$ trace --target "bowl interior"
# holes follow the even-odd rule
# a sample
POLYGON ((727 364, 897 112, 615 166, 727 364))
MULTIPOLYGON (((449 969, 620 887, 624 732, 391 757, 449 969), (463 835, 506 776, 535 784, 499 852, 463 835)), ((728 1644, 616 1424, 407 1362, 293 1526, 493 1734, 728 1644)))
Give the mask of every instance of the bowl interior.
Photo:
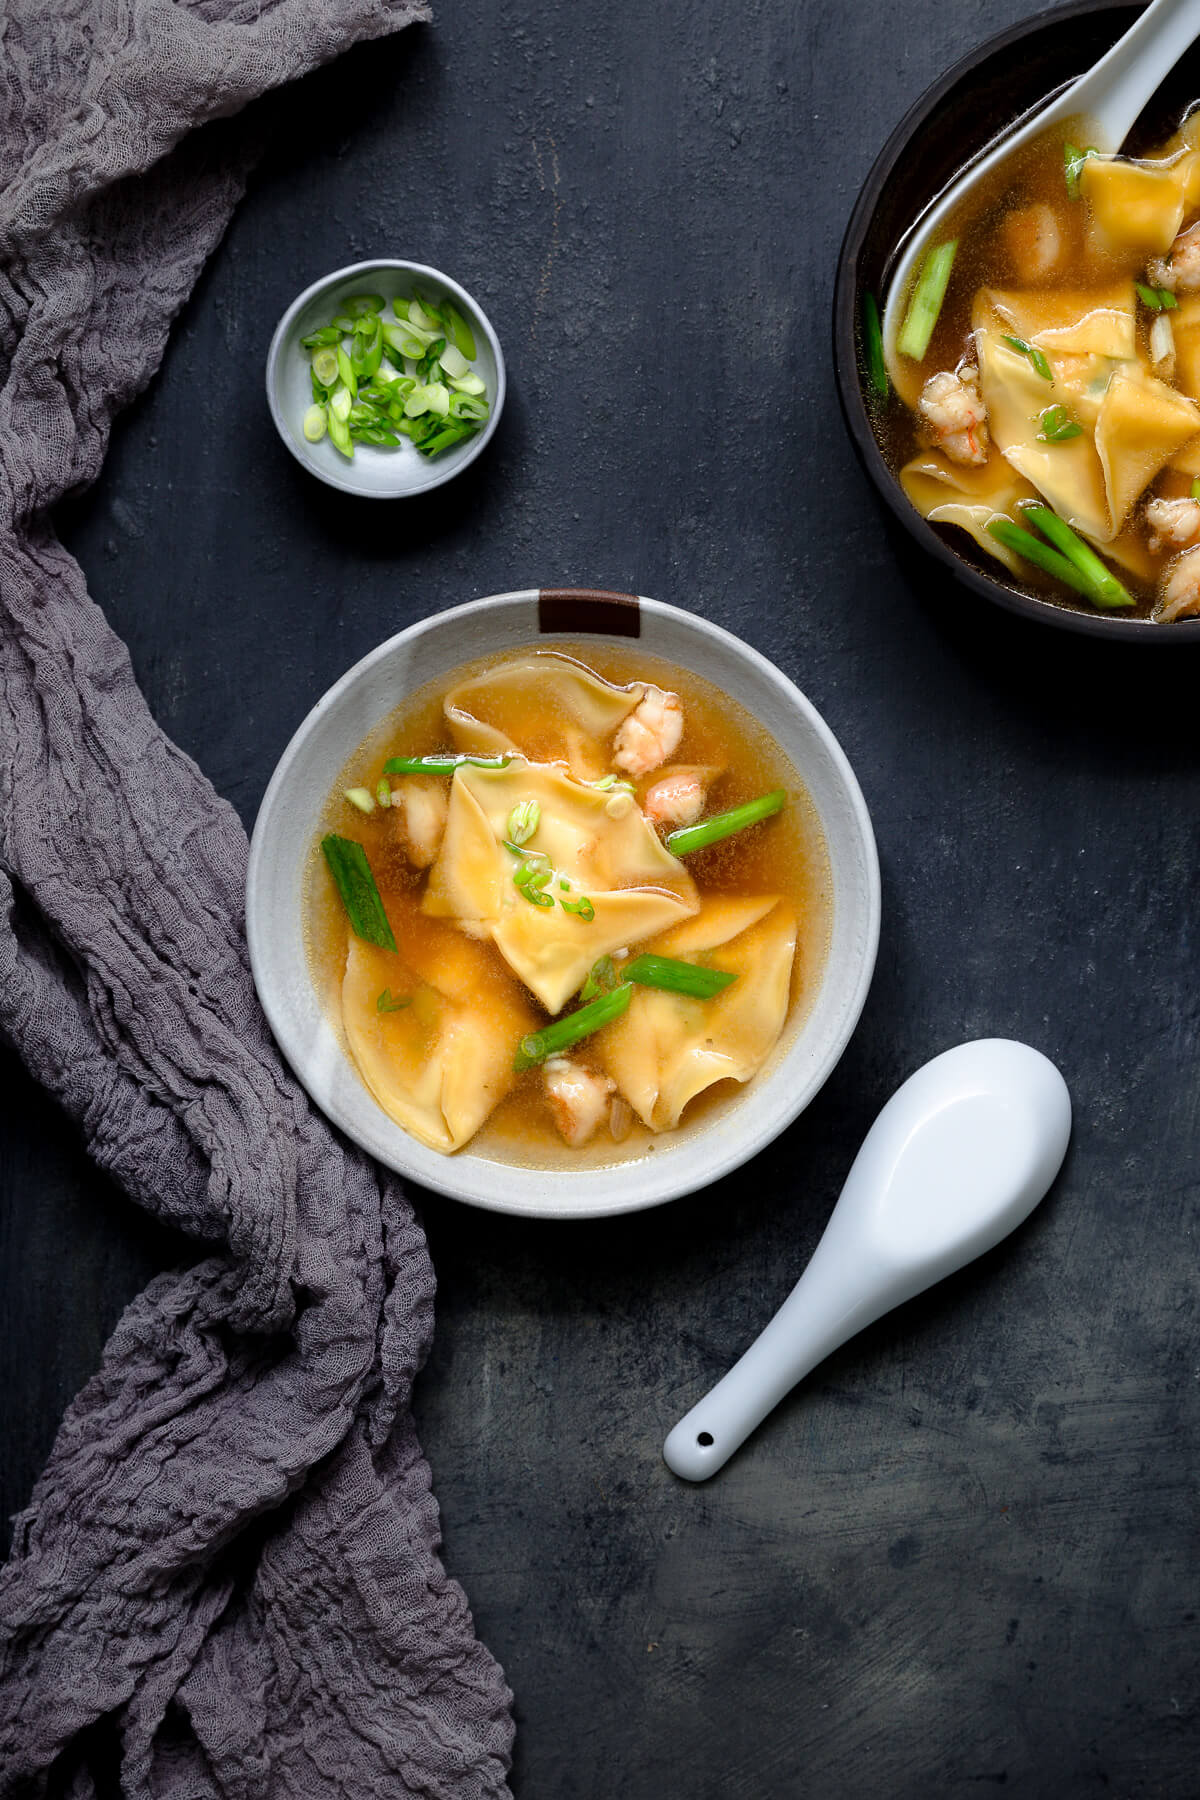
POLYGON ((547 1217, 591 1217, 650 1206, 705 1186, 764 1146, 809 1103, 839 1058, 862 1009, 874 964, 879 925, 879 877, 873 834, 859 787, 837 742, 808 701, 763 657, 715 626, 648 599, 606 612, 592 602, 568 621, 533 590, 474 602, 411 628, 372 652, 325 695, 294 735, 269 785, 253 834, 247 896, 247 924, 253 971, 262 1003, 283 1052, 315 1101, 341 1128, 383 1163, 441 1193, 496 1210, 547 1217), (389 1118, 372 1098, 343 1052, 311 982, 305 948, 303 889, 325 796, 332 777, 368 734, 405 696, 473 658, 595 634, 603 642, 627 641, 631 620, 647 652, 691 670, 721 688, 748 710, 778 742, 809 790, 826 837, 832 881, 831 940, 821 987, 800 1027, 777 1047, 775 1058, 739 1096, 696 1128, 656 1140, 653 1152, 618 1164, 581 1170, 539 1169, 532 1185, 528 1169, 465 1150, 447 1158, 423 1146, 389 1118))
POLYGON ((330 485, 364 497, 397 498, 423 493, 453 477, 478 456, 494 431, 503 406, 506 382, 502 350, 490 321, 470 295, 449 277, 424 265, 398 261, 377 261, 354 265, 323 278, 299 296, 283 316, 272 339, 267 366, 268 401, 279 434, 294 456, 312 473, 330 485), (486 384, 491 413, 479 433, 429 460, 405 439, 396 448, 356 445, 353 460, 347 460, 326 437, 312 445, 303 435, 303 418, 312 401, 309 355, 300 340, 329 323, 341 302, 365 291, 383 295, 390 318, 390 302, 397 297, 411 298, 414 286, 437 302, 450 298, 471 327, 478 353, 473 365, 486 384))
MULTIPOLYGON (((860 330, 864 294, 884 295, 896 249, 921 212, 977 153, 1020 118, 1091 66, 1133 23, 1141 8, 1102 0, 1078 0, 993 37, 947 72, 909 111, 881 152, 854 207, 840 255, 834 305, 834 347, 839 396, 859 458, 897 519, 932 556, 978 594, 1024 616, 1089 635, 1157 645, 1200 641, 1200 619, 1161 627, 1148 620, 1099 615, 1082 601, 1054 600, 1019 586, 1001 565, 986 558, 962 531, 925 522, 904 494, 876 439, 864 378, 860 330)), ((1163 85, 1147 113, 1174 123, 1200 92, 1200 49, 1188 54, 1163 85)))

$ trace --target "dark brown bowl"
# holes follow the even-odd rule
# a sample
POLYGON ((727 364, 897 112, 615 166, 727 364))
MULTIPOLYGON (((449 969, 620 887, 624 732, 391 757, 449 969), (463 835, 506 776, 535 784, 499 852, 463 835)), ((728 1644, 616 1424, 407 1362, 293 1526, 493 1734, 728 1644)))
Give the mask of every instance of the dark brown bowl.
MULTIPOLYGON (((1022 587, 977 551, 963 532, 925 522, 904 493, 877 442, 866 397, 860 326, 863 294, 884 295, 897 245, 924 208, 974 156, 1012 124, 1089 68, 1131 25, 1142 9, 1115 0, 1075 0, 993 37, 955 65, 918 100, 893 133, 874 164, 851 215, 839 258, 834 301, 834 357, 840 400, 853 443, 865 469, 899 522, 928 553, 977 594, 1011 611, 1067 630, 1134 643, 1165 645, 1200 642, 1200 619, 1162 625, 1102 613, 1022 587)), ((1200 93, 1200 50, 1188 53, 1146 111, 1169 129, 1200 93)))

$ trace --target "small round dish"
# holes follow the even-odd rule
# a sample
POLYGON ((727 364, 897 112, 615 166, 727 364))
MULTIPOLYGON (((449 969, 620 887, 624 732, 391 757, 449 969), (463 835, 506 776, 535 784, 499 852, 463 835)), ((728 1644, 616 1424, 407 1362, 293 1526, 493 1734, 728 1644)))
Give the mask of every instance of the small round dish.
POLYGON ((704 619, 649 599, 572 590, 531 590, 494 596, 442 612, 382 644, 344 675, 315 706, 289 743, 267 788, 253 833, 248 869, 247 927, 252 970, 261 1002, 283 1053, 317 1105, 355 1141, 389 1167, 438 1192, 491 1210, 555 1219, 590 1218, 653 1206, 711 1184, 763 1148, 807 1106, 837 1063, 861 1012, 874 967, 880 919, 880 881, 873 832, 859 785, 838 743, 811 704, 771 663, 740 640, 704 619), (372 728, 412 692, 474 659, 562 641, 628 646, 631 637, 647 652, 709 680, 747 710, 776 741, 806 786, 826 836, 832 889, 831 938, 821 985, 798 1027, 786 1033, 768 1063, 738 1096, 702 1121, 656 1140, 652 1152, 604 1167, 535 1169, 492 1159, 467 1147, 447 1157, 421 1144, 381 1110, 342 1049, 311 981, 304 932, 304 884, 312 877, 314 844, 329 784, 372 728))
POLYGON ((431 267, 403 260, 381 259, 344 267, 315 282, 292 302, 273 333, 266 366, 266 391, 272 418, 283 442, 305 469, 329 485, 366 498, 387 499, 411 497, 427 492, 453 478, 477 458, 495 431, 505 402, 506 374, 501 345, 491 322, 476 301, 451 278, 431 267), (395 297, 411 298, 414 285, 435 302, 450 299, 471 327, 478 352, 473 366, 486 384, 490 413, 480 432, 430 459, 405 440, 396 448, 356 445, 353 460, 346 459, 326 436, 314 445, 303 436, 303 418, 312 401, 309 357, 300 340, 329 323, 340 302, 365 290, 382 295, 389 306, 395 297))
MULTIPOLYGON (((885 295, 896 248, 923 210, 986 145, 1093 64, 1128 29, 1142 9, 1119 0, 1074 0, 992 37, 954 66, 914 104, 885 144, 858 197, 841 248, 835 284, 833 330, 836 377, 844 417, 860 461, 892 513, 923 549, 972 591, 1013 613, 1080 634, 1160 647, 1200 643, 1200 619, 1167 624, 1111 616, 1021 587, 956 528, 935 526, 923 519, 905 495, 877 440, 867 397, 860 338, 864 294, 885 295)), ((1200 51, 1186 56, 1164 85, 1157 102, 1168 117, 1179 116, 1200 92, 1200 51)))

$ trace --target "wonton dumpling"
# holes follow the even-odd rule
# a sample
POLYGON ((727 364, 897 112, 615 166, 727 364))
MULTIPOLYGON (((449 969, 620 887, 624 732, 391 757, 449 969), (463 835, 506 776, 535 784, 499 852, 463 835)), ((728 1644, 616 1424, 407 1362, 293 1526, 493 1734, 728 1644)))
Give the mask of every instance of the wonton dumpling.
POLYGON ((1098 156, 1088 157, 1079 172, 1080 191, 1088 204, 1091 225, 1105 247, 1139 249, 1164 255, 1170 248, 1182 224, 1195 157, 1188 153, 1169 167, 1152 168, 1098 156))
POLYGON ((636 805, 631 803, 619 818, 610 816, 613 794, 584 787, 557 768, 520 761, 501 771, 460 765, 452 779, 448 827, 422 903, 426 915, 452 918, 486 930, 514 971, 549 1011, 556 1014, 583 982, 596 958, 661 932, 698 911, 695 886, 683 865, 666 850, 636 805), (534 907, 514 885, 517 858, 503 845, 512 806, 535 799, 542 810, 537 830, 524 848, 527 854, 544 851, 553 870, 553 908, 534 907), (584 894, 592 901, 595 917, 587 922, 562 910, 560 897, 577 901, 584 894), (563 876, 572 884, 566 893, 558 885, 563 876))
POLYGON ((363 1080, 382 1108, 423 1144, 447 1154, 469 1142, 514 1083, 514 1046, 539 1023, 533 1010, 507 982, 498 980, 486 949, 446 927, 424 922, 424 931, 413 929, 402 934, 398 972, 396 954, 372 946, 351 933, 342 992, 342 1019, 351 1051, 363 1080), (411 996, 411 1005, 380 1013, 376 1002, 386 986, 396 998, 411 996))
POLYGON ((1105 394, 1096 426, 1096 449, 1104 470, 1110 513, 1116 529, 1123 522, 1136 500, 1172 456, 1200 431, 1200 408, 1165 383, 1136 369, 1114 375, 1105 394))
POLYGON ((1013 507, 1021 500, 1037 500, 1037 490, 1014 471, 1004 459, 991 458, 981 469, 954 463, 935 451, 916 456, 900 472, 901 485, 916 509, 930 522, 960 525, 988 552, 1002 561, 1020 577, 1025 567, 1018 558, 985 530, 990 520, 1001 515, 1009 516, 1013 507))
POLYGON ((570 659, 549 651, 513 659, 448 691, 443 708, 457 750, 473 754, 518 752, 538 761, 565 761, 580 779, 597 779, 611 768, 611 741, 619 725, 638 703, 644 690, 637 682, 628 688, 615 686, 570 659), (530 688, 536 688, 537 708, 530 706, 530 688))
POLYGON ((980 289, 972 308, 972 328, 1015 336, 1049 353, 1077 356, 1097 355, 1124 362, 1137 356, 1136 297, 1133 284, 1126 279, 1102 291, 980 289))
POLYGON ((1176 354, 1175 385, 1185 394, 1200 401, 1200 295, 1180 295, 1177 308, 1168 315, 1176 354))
POLYGON ((798 922, 791 906, 780 898, 768 896, 754 899, 716 897, 704 902, 697 916, 664 935, 651 947, 655 953, 687 960, 703 956, 712 966, 737 973, 738 979, 713 999, 703 1000, 647 988, 637 988, 624 1016, 606 1028, 601 1041, 603 1063, 636 1113, 654 1132, 675 1128, 688 1101, 713 1084, 726 1078, 745 1083, 757 1072, 776 1043, 787 1015, 798 922))
POLYGON ((1052 386, 1037 373, 1028 357, 1012 349, 985 328, 975 334, 981 374, 981 391, 987 407, 993 441, 1014 470, 1034 486, 1055 511, 1087 535, 1101 540, 1112 536, 1102 469, 1090 432, 1062 443, 1039 443, 1040 414, 1056 401, 1052 386))
POLYGON ((1200 430, 1200 409, 1134 360, 1106 370, 1095 382, 1088 379, 1089 361, 1073 355, 1066 361, 1047 355, 1056 380, 1047 383, 1024 353, 1016 351, 986 326, 975 330, 983 394, 993 440, 1009 464, 1038 490, 1055 512, 1090 539, 1107 545, 1119 534, 1139 495, 1179 450, 1200 430), (1079 436, 1058 443, 1040 441, 1042 412, 1055 403, 1065 404, 1084 429, 1079 436))

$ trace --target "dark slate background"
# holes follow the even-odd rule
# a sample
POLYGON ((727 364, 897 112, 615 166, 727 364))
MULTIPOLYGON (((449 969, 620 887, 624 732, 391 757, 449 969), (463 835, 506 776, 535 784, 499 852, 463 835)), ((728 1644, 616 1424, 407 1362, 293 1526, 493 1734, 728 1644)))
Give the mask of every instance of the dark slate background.
MULTIPOLYGON (((727 1800, 727 1796, 913 1800, 993 1793, 1191 1800, 1198 1792, 1196 1572, 1197 705, 1200 657, 1090 644, 991 612, 907 551, 864 482, 841 427, 827 345, 834 258, 856 189, 894 122, 949 61, 1032 9, 1027 0, 895 0, 885 9, 825 0, 657 0, 651 9, 570 0, 437 1, 437 23, 352 55, 273 105, 271 153, 177 327, 154 386, 119 426, 102 480, 61 521, 163 722, 250 823, 278 752, 331 679, 382 638, 437 608, 513 586, 573 583, 639 590, 718 619, 774 658, 820 707, 854 762, 874 817, 883 867, 884 923, 878 972, 861 1026, 827 1089, 776 1146, 704 1196, 622 1222, 539 1228, 428 1197, 425 1214, 440 1282, 439 1332, 416 1404, 442 1507, 446 1554, 517 1694, 516 1792, 525 1800, 727 1800), (1023 1036, 1060 1062, 1076 1100, 1076 1132, 1063 1177, 1029 1225, 984 1261, 877 1325, 815 1372, 711 1485, 679 1484, 659 1460, 663 1433, 739 1353, 801 1272, 868 1122, 894 1086, 932 1053, 981 1033, 1023 1036), (446 268, 486 305, 509 354, 511 397, 495 443, 466 476, 429 500, 393 507, 348 500, 307 479, 272 434, 260 378, 271 328, 293 294, 325 270, 378 253, 446 268)), ((1 1095, 3 1512, 23 1505, 62 1408, 90 1372, 123 1305, 152 1272, 188 1252, 94 1174, 54 1111, 7 1056, 1 1095)))

